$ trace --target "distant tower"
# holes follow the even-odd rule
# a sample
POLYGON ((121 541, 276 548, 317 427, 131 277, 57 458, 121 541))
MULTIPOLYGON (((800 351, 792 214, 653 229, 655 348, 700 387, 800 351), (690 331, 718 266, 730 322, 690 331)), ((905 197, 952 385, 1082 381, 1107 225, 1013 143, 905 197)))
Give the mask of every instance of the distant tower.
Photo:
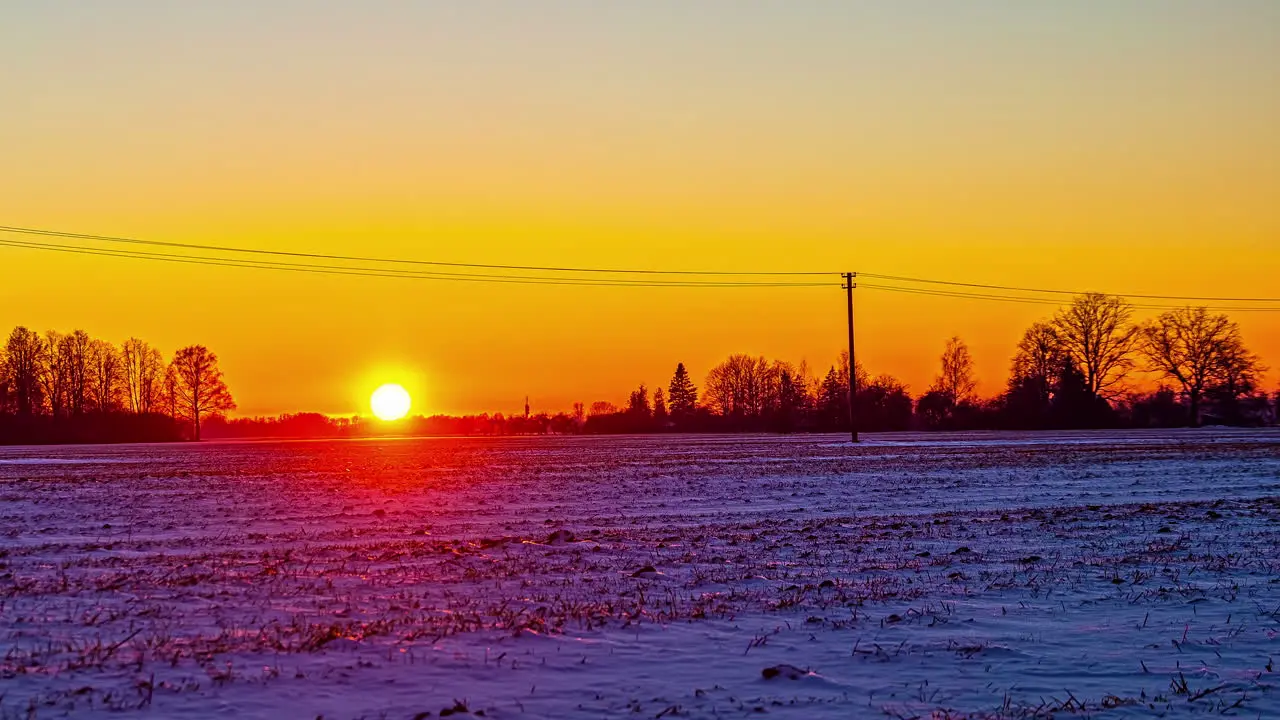
POLYGON ((524 408, 524 416, 526 419, 530 417, 531 412, 530 410, 529 399, 527 395, 524 408))

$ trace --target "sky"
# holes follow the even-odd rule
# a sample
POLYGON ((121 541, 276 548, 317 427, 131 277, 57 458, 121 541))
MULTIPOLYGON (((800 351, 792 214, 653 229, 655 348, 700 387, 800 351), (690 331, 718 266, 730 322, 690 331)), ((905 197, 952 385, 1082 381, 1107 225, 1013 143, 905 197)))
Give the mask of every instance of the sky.
MULTIPOLYGON (((966 1, 689 1, 247 2, 0 0, 0 224, 154 240, 457 262, 708 270, 852 271, 1073 290, 1189 295, 1280 296, 1280 3, 1269 0, 966 1)), ((0 326, 85 331, 118 342, 134 334, 166 350, 201 342, 217 352, 242 414, 367 412, 367 396, 380 382, 403 382, 415 394, 415 412, 511 411, 568 408, 574 401, 622 400, 636 384, 665 385, 679 361, 698 379, 729 352, 764 354, 826 370, 846 342, 844 293, 832 287, 637 288, 496 284, 337 276, 174 264, 0 247, 0 326)), ((946 338, 959 334, 972 348, 983 393, 1000 391, 1020 332, 1054 307, 858 290, 858 358, 872 373, 891 372, 921 392, 931 383, 946 338)), ((1280 313, 1233 313, 1253 349, 1280 368, 1280 313)))

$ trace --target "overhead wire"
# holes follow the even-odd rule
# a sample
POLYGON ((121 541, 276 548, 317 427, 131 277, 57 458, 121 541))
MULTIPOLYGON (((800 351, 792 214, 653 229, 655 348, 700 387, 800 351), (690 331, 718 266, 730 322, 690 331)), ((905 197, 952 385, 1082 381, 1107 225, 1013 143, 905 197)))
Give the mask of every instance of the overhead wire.
MULTIPOLYGON (((1055 289, 1033 288, 932 279, 859 272, 859 277, 891 281, 981 289, 1076 296, 1086 293, 1084 291, 1055 289)), ((1107 294, 1136 299, 1220 302, 1239 302, 1280 303, 1280 298, 1258 297, 1227 297, 1160 295, 1116 292, 1107 294)))
POLYGON ((604 268, 453 262, 413 259, 347 255, 259 249, 230 246, 170 242, 113 236, 78 233, 12 226, 0 226, 0 232, 30 235, 36 235, 114 243, 135 244, 197 250, 332 260, 482 269, 607 274, 680 275, 705 276, 829 276, 837 273, 818 271, 786 271, 664 270, 633 268, 604 268))
MULTIPOLYGON (((773 280, 769 277, 838 276, 834 272, 798 271, 712 271, 577 267, 455 262, 273 250, 190 243, 169 242, 12 226, 0 226, 0 232, 28 236, 201 251, 207 253, 232 253, 249 257, 172 253, 77 244, 41 242, 0 237, 0 246, 15 248, 198 265, 276 270, 346 276, 521 284, 638 287, 750 288, 755 287, 833 287, 836 281, 773 280), (363 264, 356 265, 302 262, 290 258, 363 264), (615 274, 642 275, 642 280, 608 276, 615 274), (488 270, 492 272, 461 272, 457 269, 488 270), (385 265, 408 265, 415 269, 385 265)), ((1061 305, 1063 298, 1043 295, 1081 295, 1081 291, 999 285, 861 272, 855 274, 861 289, 940 297, 1031 304, 1061 305), (861 279, 881 280, 893 284, 867 283, 861 279), (932 287, 912 287, 913 283, 932 287)), ((1280 298, 1192 296, 1110 293, 1127 299, 1177 301, 1257 303, 1262 306, 1215 306, 1210 309, 1255 312, 1280 311, 1280 306, 1269 306, 1265 303, 1280 303, 1280 298)), ((1139 303, 1132 306, 1144 309, 1174 309, 1181 305, 1154 303, 1139 303)))
POLYGON ((836 281, 822 282, 721 281, 651 279, 645 280, 629 280, 613 278, 587 278, 422 271, 269 261, 96 248, 69 245, 0 239, 0 246, 97 256, 138 259, 200 265, 305 272, 320 274, 410 279, 525 284, 633 287, 739 288, 760 287, 832 287, 836 281))
MULTIPOLYGON (((939 297, 1044 305, 1061 306, 1064 301, 1052 299, 989 294, 958 291, 937 290, 858 282, 856 288, 939 297)), ((1280 312, 1280 307, 1250 306, 1206 306, 1209 310, 1224 311, 1239 311, 1280 312)), ((1138 303, 1130 305, 1137 309, 1170 310, 1185 307, 1181 305, 1138 303)))

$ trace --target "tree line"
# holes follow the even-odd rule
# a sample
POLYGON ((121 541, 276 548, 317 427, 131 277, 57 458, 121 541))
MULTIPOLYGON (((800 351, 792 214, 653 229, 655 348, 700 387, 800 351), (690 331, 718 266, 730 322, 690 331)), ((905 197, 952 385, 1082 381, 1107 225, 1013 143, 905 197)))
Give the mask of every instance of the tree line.
MULTIPOLYGON (((859 363, 854 366, 856 421, 861 431, 1001 429, 1060 429, 1198 426, 1207 422, 1228 425, 1262 425, 1276 422, 1280 393, 1270 398, 1260 387, 1265 368, 1259 357, 1247 348, 1237 324, 1226 315, 1201 307, 1174 308, 1141 323, 1134 320, 1134 307, 1120 297, 1091 292, 1074 298, 1068 305, 1025 330, 1015 350, 1004 390, 990 397, 978 398, 974 361, 966 343, 959 336, 948 339, 940 356, 938 374, 929 388, 914 397, 905 384, 889 374, 870 375, 859 363), (1154 391, 1135 390, 1137 376, 1156 381, 1154 391)), ((582 425, 584 432, 711 431, 849 431, 849 358, 844 352, 822 377, 813 375, 807 365, 734 354, 708 371, 700 396, 683 364, 678 365, 666 391, 639 386, 621 409, 605 402, 593 404, 582 425)))
POLYGON ((1275 404, 1260 387, 1265 365, 1245 344, 1237 324, 1226 315, 1197 306, 1169 310, 1143 323, 1133 322, 1133 307, 1121 298, 1096 293, 1081 296, 1048 320, 1037 322, 1023 333, 1012 362, 1008 386, 995 407, 1023 426, 1040 427, 1070 424, 1087 427, 1103 427, 1121 424, 1141 426, 1198 426, 1205 422, 1233 425, 1257 425, 1275 421, 1275 404), (1130 380, 1139 371, 1159 382, 1154 393, 1133 392, 1130 380))
POLYGON ((217 356, 204 345, 192 345, 178 349, 170 359, 144 340, 131 337, 118 346, 79 330, 68 333, 49 331, 41 334, 20 325, 12 330, 0 351, 0 443, 163 441, 200 438, 202 423, 212 416, 233 410, 236 405, 219 369, 217 356))
POLYGON ((1260 388, 1265 366, 1245 344, 1237 324, 1227 316, 1201 307, 1174 308, 1142 323, 1134 320, 1134 308, 1120 297, 1087 293, 1026 329, 1017 343, 1003 390, 989 397, 978 397, 974 361, 966 343, 957 336, 944 343, 934 383, 917 395, 891 374, 870 374, 844 352, 821 374, 807 365, 736 353, 710 369, 699 386, 683 363, 678 363, 668 384, 651 389, 643 383, 630 392, 622 406, 603 400, 555 413, 414 417, 393 423, 301 413, 269 418, 229 418, 224 414, 235 407, 213 353, 199 345, 179 349, 169 361, 145 342, 132 337, 118 348, 81 332, 39 334, 17 327, 0 353, 0 442, 149 440, 213 437, 363 437, 392 433, 427 435, 489 435, 679 432, 844 432, 849 430, 849 387, 853 379, 859 431, 1172 427, 1204 424, 1257 425, 1275 423, 1280 396, 1270 397, 1260 388), (1155 390, 1137 391, 1133 382, 1139 375, 1156 380, 1155 390))
MULTIPOLYGON (((858 363, 852 369, 859 431, 997 429, 1057 429, 1190 426, 1205 423, 1257 425, 1275 422, 1280 397, 1270 398, 1259 388, 1264 366, 1245 345, 1237 325, 1226 316, 1200 308, 1173 309, 1143 323, 1133 321, 1133 307, 1118 297, 1087 293, 1024 331, 1015 349, 1004 389, 990 397, 978 397, 974 360, 964 340, 954 336, 944 344, 934 382, 917 396, 890 374, 871 375, 858 363), (1156 379, 1156 389, 1142 392, 1132 389, 1137 375, 1156 379)), ((651 389, 641 383, 621 406, 608 401, 574 404, 572 410, 554 413, 416 417, 393 424, 309 414, 288 415, 269 419, 214 419, 209 431, 223 437, 359 437, 391 432, 428 435, 487 435, 674 432, 848 432, 851 367, 845 352, 823 374, 815 374, 809 366, 737 353, 710 369, 699 388, 685 364, 678 363, 668 384, 651 389)))
MULTIPOLYGON (((870 375, 859 363, 854 366, 856 422, 860 431, 1007 429, 1060 429, 1199 426, 1205 422, 1232 425, 1261 425, 1275 422, 1280 393, 1271 399, 1259 388, 1265 366, 1245 345, 1237 324, 1225 315, 1200 307, 1175 308, 1144 322, 1134 322, 1134 308, 1120 297, 1091 293, 1075 297, 1070 304, 1025 330, 1016 348, 1004 390, 990 397, 978 398, 974 360, 964 339, 953 337, 944 345, 935 382, 916 397, 903 382, 888 374, 870 375), (1139 374, 1157 381, 1154 391, 1136 391, 1131 381, 1139 374)), ((683 364, 678 365, 666 392, 641 385, 631 393, 625 408, 602 402, 593 404, 582 426, 584 432, 715 431, 848 431, 850 367, 846 352, 819 378, 806 365, 735 354, 709 370, 700 396, 683 364)))

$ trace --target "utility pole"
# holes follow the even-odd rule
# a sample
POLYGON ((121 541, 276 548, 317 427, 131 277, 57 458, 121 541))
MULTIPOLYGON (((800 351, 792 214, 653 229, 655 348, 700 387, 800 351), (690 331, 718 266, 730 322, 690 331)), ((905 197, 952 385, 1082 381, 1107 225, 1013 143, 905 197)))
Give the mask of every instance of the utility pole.
POLYGON ((852 442, 859 443, 859 438, 856 420, 857 416, 856 408, 857 386, 855 346, 853 292, 856 286, 854 280, 857 273, 845 272, 844 277, 845 283, 843 287, 847 292, 848 316, 849 383, 849 396, 848 400, 850 429, 852 442))

